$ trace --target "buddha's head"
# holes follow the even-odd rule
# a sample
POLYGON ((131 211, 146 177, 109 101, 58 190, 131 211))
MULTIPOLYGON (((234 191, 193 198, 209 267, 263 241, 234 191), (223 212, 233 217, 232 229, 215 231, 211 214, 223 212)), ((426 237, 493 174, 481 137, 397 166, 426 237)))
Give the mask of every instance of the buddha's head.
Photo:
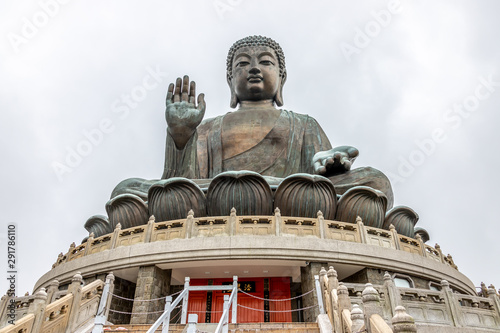
POLYGON ((271 100, 278 106, 283 106, 283 96, 282 92, 283 86, 286 80, 286 71, 284 54, 279 44, 273 40, 269 38, 261 36, 249 36, 234 43, 230 48, 227 59, 227 80, 231 90, 231 100, 230 104, 233 109, 243 101, 252 101, 271 100))

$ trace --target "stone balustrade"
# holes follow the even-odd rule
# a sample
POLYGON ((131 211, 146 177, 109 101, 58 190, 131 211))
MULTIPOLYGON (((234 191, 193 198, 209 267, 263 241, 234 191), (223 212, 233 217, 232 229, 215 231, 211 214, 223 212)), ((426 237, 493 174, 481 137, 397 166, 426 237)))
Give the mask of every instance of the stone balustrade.
MULTIPOLYGON (((99 279, 81 288, 83 282, 81 275, 77 274, 74 277, 68 290, 62 291, 58 291, 58 282, 56 281, 50 285, 46 292, 45 288, 41 288, 36 294, 30 296, 16 297, 12 299, 17 306, 21 307, 24 311, 16 311, 15 322, 6 326, 8 315, 4 310, 0 315, 0 319, 2 323, 0 333, 16 333, 20 332, 29 333, 41 332, 46 333, 52 333, 73 332, 95 318, 102 293, 104 282, 99 279), (29 303, 29 307, 24 305, 29 303)), ((11 299, 7 298, 9 302, 11 299)))
POLYGON ((122 229, 119 223, 113 232, 96 238, 91 234, 85 243, 78 246, 72 244, 66 254, 61 253, 53 267, 88 255, 123 246, 131 246, 135 244, 202 237, 230 236, 239 235, 266 235, 302 237, 312 237, 350 242, 361 243, 403 251, 432 259, 452 267, 457 268, 450 255, 444 257, 439 246, 432 247, 424 243, 418 234, 416 239, 398 234, 395 228, 391 226, 388 230, 373 227, 365 226, 360 218, 354 223, 330 220, 325 219, 320 211, 317 218, 291 217, 281 216, 278 208, 273 216, 237 216, 234 208, 229 216, 195 217, 191 213, 184 219, 159 222, 155 222, 152 216, 145 225, 122 229))
MULTIPOLYGON (((370 325, 367 321, 372 314, 378 314, 387 322, 394 321, 394 317, 398 312, 398 308, 404 307, 408 317, 419 327, 426 331, 424 327, 463 328, 465 332, 482 332, 500 328, 500 297, 491 287, 488 291, 488 297, 484 297, 462 294, 452 290, 447 281, 442 280, 440 290, 434 290, 415 288, 407 288, 397 287, 387 272, 384 277, 384 284, 377 285, 354 283, 327 283, 331 276, 336 274, 329 274, 334 269, 330 267, 327 280, 327 272, 323 268, 319 275, 324 279, 324 296, 332 294, 332 289, 337 289, 334 297, 324 297, 325 307, 331 318, 337 316, 345 325, 353 328, 357 317, 365 319, 364 325, 370 325), (329 306, 328 302, 333 302, 329 306), (333 313, 336 309, 337 314, 333 313)), ((394 327, 394 332, 398 331, 394 327)))

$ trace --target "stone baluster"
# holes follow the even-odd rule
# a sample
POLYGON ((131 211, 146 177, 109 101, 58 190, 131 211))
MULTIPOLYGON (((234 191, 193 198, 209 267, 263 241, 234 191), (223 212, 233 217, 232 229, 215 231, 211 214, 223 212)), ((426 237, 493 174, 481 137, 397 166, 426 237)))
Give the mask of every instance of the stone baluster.
POLYGON ((191 209, 190 209, 187 216, 185 226, 185 239, 193 237, 194 229, 194 223, 195 225, 194 216, 194 211, 191 209))
POLYGON ((117 223, 117 224, 112 234, 111 239, 111 249, 117 248, 116 247, 118 243, 118 239, 121 231, 121 223, 117 223))
POLYGON ((399 235, 394 225, 392 223, 389 227, 389 231, 390 231, 393 242, 395 249, 399 250, 401 249, 399 235))
POLYGON ((406 313, 406 309, 402 306, 397 306, 395 309, 395 313, 393 319, 392 317, 392 321, 393 329, 394 333, 410 333, 417 332, 417 327, 413 318, 413 317, 406 313))
POLYGON ((7 320, 7 307, 9 303, 11 298, 9 296, 5 295, 1 297, 0 304, 0 327, 2 327, 6 326, 7 320))
MULTIPOLYGON (((153 238, 154 227, 155 221, 155 216, 153 215, 152 214, 149 218, 146 228, 146 232, 145 236, 144 243, 150 243, 153 238)), ((186 236, 187 234, 187 228, 186 230, 186 236)))
POLYGON ((420 234, 416 234, 415 237, 415 238, 419 244, 419 245, 421 249, 421 255, 424 257, 428 257, 425 245, 422 238, 420 234))
POLYGON ((229 223, 229 235, 232 236, 236 234, 237 226, 237 213, 235 208, 233 206, 230 212, 229 223))
POLYGON ((321 210, 317 212, 318 225, 320 234, 320 238, 323 239, 325 238, 326 228, 324 216, 321 210))
POLYGON ((338 275, 336 271, 333 266, 330 266, 328 272, 327 271, 328 281, 328 287, 330 291, 336 289, 338 289, 339 286, 338 275))
POLYGON ((276 231, 276 236, 281 236, 281 224, 282 222, 280 210, 277 206, 275 209, 275 221, 276 227, 275 225, 276 231))
POLYGON ((32 313, 35 317, 31 331, 32 332, 41 332, 42 327, 45 320, 45 311, 47 304, 47 294, 44 288, 39 288, 41 289, 34 294, 34 300, 33 305, 34 306, 30 307, 29 313, 32 313))
POLYGON ((358 225, 358 230, 360 238, 361 243, 367 243, 367 236, 365 227, 360 216, 359 215, 356 219, 357 227, 358 225))
POLYGON ((460 319, 462 315, 461 310, 460 310, 458 301, 455 296, 449 285, 448 281, 444 280, 441 281, 442 290, 444 293, 445 301, 450 311, 452 319, 454 326, 459 327, 461 327, 460 319))
POLYGON ((354 304, 351 313, 351 322, 352 320, 351 332, 361 332, 362 329, 365 324, 364 315, 362 309, 356 304, 354 304))
POLYGON ((59 281, 57 280, 52 280, 49 284, 47 288, 47 303, 49 304, 55 301, 55 294, 59 289, 59 281))
POLYGON ((90 254, 91 249, 93 241, 95 236, 94 232, 91 232, 89 235, 88 239, 87 239, 84 252, 84 256, 90 254))
POLYGON ((351 310, 351 301, 350 299, 348 290, 346 286, 341 282, 340 281, 337 290, 339 306, 339 310, 340 314, 345 309, 351 310))
POLYGON ((367 283, 362 293, 362 299, 364 310, 365 325, 369 332, 371 332, 370 319, 371 316, 376 314, 382 317, 383 315, 383 311, 382 307, 380 303, 380 298, 379 294, 376 290, 371 283, 367 283))
POLYGON ((73 276, 72 281, 68 288, 68 294, 73 294, 73 299, 70 310, 68 322, 65 333, 71 333, 75 332, 79 313, 82 293, 82 289, 83 279, 80 271, 73 276))
POLYGON ((435 246, 436 251, 439 253, 440 261, 443 263, 445 263, 444 257, 440 247, 439 244, 436 243, 435 246))
POLYGON ((384 285, 386 289, 386 293, 388 296, 388 298, 392 315, 395 315, 395 310, 398 306, 402 305, 401 300, 400 294, 393 280, 388 272, 386 271, 384 275, 384 285))
POLYGON ((500 299, 496 292, 494 287, 491 284, 487 291, 488 295, 487 294, 488 298, 492 299, 493 304, 494 308, 499 316, 500 316, 500 299))

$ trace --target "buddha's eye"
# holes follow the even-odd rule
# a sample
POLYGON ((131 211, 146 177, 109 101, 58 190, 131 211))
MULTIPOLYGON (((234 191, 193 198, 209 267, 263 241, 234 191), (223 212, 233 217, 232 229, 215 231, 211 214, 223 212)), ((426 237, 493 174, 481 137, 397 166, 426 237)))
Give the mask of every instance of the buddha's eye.
POLYGON ((245 61, 241 61, 237 63, 238 68, 239 67, 243 67, 249 65, 249 62, 245 61))
POLYGON ((273 62, 272 62, 268 60, 264 60, 260 61, 260 64, 267 66, 273 65, 273 62))

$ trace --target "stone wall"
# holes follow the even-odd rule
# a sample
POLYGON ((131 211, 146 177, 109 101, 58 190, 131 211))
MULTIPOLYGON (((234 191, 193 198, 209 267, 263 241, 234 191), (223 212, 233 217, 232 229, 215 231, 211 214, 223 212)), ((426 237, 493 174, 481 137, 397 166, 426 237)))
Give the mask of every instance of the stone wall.
MULTIPOLYGON (((114 289, 113 294, 126 298, 133 299, 135 294, 136 284, 127 280, 116 277, 114 283, 114 289)), ((125 300, 115 297, 111 299, 110 309, 117 311, 124 312, 132 312, 133 302, 128 300, 125 300)), ((131 319, 131 314, 122 314, 117 312, 109 311, 108 321, 114 324, 129 324, 131 319)))
POLYGON ((133 324, 150 324, 154 323, 164 309, 165 303, 165 299, 158 299, 170 294, 171 270, 162 270, 154 265, 152 266, 143 266, 139 268, 137 283, 135 290, 134 303, 132 311, 133 313, 130 323, 133 324))

